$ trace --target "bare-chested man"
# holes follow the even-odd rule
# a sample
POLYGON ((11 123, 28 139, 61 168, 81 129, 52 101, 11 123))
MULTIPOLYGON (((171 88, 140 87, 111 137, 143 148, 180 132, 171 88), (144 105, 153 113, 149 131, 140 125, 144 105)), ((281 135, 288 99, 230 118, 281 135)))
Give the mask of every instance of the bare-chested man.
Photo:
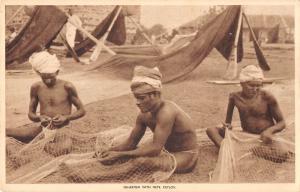
POLYGON ((143 157, 148 158, 148 163, 156 164, 156 158, 164 148, 175 156, 177 162, 177 166, 175 172, 179 173, 183 173, 192 171, 197 161, 198 155, 197 139, 196 136, 193 123, 189 115, 173 102, 165 100, 161 98, 161 74, 157 68, 152 69, 140 66, 137 66, 134 71, 134 75, 131 87, 133 93, 136 100, 136 104, 141 112, 137 117, 135 127, 131 132, 127 140, 121 144, 110 149, 102 154, 98 154, 100 157, 100 161, 104 163, 124 156, 131 157, 143 157), (153 138, 151 142, 139 147, 137 147, 146 130, 148 126, 153 133, 153 138))
POLYGON ((6 129, 6 136, 13 137, 21 141, 27 142, 31 140, 35 137, 42 131, 42 127, 48 127, 51 129, 61 128, 69 123, 69 121, 77 119, 85 115, 85 111, 83 105, 79 98, 76 90, 72 83, 57 78, 59 71, 60 63, 56 56, 52 55, 45 51, 41 52, 35 53, 30 57, 29 61, 31 64, 34 71, 41 77, 42 81, 34 83, 31 87, 30 94, 30 100, 28 116, 30 120, 37 122, 41 122, 41 126, 33 126, 22 129, 18 128, 6 129), (38 104, 40 104, 40 114, 36 113, 38 104), (78 109, 72 113, 72 104, 78 109), (51 127, 47 126, 51 123, 51 127))
POLYGON ((214 142, 217 147, 221 147, 220 146, 225 134, 225 126, 231 128, 232 117, 234 108, 235 106, 237 108, 239 113, 241 124, 242 129, 246 132, 256 134, 260 134, 262 141, 267 144, 271 143, 273 134, 282 131, 285 127, 285 122, 277 101, 275 97, 270 93, 266 91, 261 89, 262 85, 263 75, 262 71, 254 65, 249 65, 242 69, 240 75, 240 79, 242 91, 231 93, 229 97, 229 101, 228 105, 226 118, 224 127, 220 127, 212 128, 207 129, 207 134, 210 139, 214 142))

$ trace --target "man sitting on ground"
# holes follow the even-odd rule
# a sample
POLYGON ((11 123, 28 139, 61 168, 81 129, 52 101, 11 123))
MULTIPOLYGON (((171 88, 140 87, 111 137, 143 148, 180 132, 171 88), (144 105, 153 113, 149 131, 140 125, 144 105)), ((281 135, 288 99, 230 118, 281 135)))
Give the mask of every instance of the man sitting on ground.
POLYGON ((50 129, 54 129, 61 128, 69 124, 69 121, 77 119, 85 115, 85 111, 82 103, 79 98, 76 90, 72 83, 57 78, 59 71, 60 63, 56 56, 52 55, 45 51, 42 52, 34 53, 29 59, 30 62, 34 71, 41 77, 42 81, 34 83, 31 87, 30 94, 30 98, 29 111, 28 115, 29 119, 35 122, 41 122, 41 126, 34 126, 23 128, 16 128, 6 129, 6 136, 11 137, 24 142, 28 142, 37 136, 42 131, 44 126, 50 129), (40 113, 39 116, 36 112, 38 104, 40 104, 40 113), (78 109, 72 113, 72 104, 78 109))
POLYGON ((234 92, 230 94, 229 99, 225 123, 223 127, 219 127, 211 128, 207 129, 207 133, 208 137, 212 140, 217 147, 220 147, 222 141, 225 135, 225 127, 232 128, 231 125, 234 108, 235 106, 237 108, 239 113, 241 124, 243 131, 250 133, 256 134, 260 134, 262 141, 266 144, 272 143, 273 134, 282 131, 285 127, 285 121, 276 99, 272 94, 266 91, 261 89, 262 85, 263 75, 262 70, 253 65, 249 65, 242 69, 239 77, 242 90, 238 92, 234 92))
MULTIPOLYGON (((131 89, 136 99, 136 104, 141 112, 137 117, 135 126, 127 140, 122 144, 112 148, 100 155, 101 157, 100 161, 103 162, 113 160, 124 156, 131 157, 151 157, 158 156, 164 148, 175 156, 177 164, 175 172, 183 173, 192 171, 196 164, 198 157, 197 139, 193 123, 188 114, 183 111, 180 107, 173 102, 162 99, 161 96, 162 87, 161 82, 162 75, 157 68, 150 69, 142 66, 137 66, 134 71, 134 76, 132 80, 131 89), (136 147, 146 131, 147 127, 149 127, 153 133, 153 141, 141 147, 136 147)), ((150 158, 154 161, 151 163, 155 164, 155 158, 150 158)))

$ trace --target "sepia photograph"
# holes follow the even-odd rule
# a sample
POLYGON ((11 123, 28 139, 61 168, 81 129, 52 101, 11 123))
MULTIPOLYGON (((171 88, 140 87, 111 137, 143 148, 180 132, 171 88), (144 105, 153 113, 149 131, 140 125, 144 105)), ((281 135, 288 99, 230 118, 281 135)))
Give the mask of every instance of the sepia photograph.
POLYGON ((296 4, 203 4, 123 4, 118 2, 107 4, 92 3, 70 5, 33 3, 11 4, 5 0, 2 4, 5 30, 5 36, 1 40, 5 54, 2 65, 5 74, 3 86, 5 100, 3 104, 5 109, 3 135, 5 184, 121 184, 120 190, 156 189, 172 191, 183 189, 175 184, 270 184, 296 184, 296 124, 296 83, 295 28, 296 4))

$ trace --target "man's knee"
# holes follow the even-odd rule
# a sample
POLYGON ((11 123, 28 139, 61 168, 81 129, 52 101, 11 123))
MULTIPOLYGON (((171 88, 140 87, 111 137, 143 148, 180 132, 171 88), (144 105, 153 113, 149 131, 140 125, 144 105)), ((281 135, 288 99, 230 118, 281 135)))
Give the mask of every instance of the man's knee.
POLYGON ((206 130, 206 134, 210 137, 217 135, 224 137, 225 135, 225 133, 223 129, 218 127, 210 127, 212 128, 207 128, 206 130))
POLYGON ((6 132, 6 136, 12 137, 22 142, 28 143, 29 142, 37 136, 42 130, 43 129, 39 126, 36 126, 35 124, 27 127, 17 128, 7 129, 6 132))
POLYGON ((218 131, 216 127, 211 127, 206 129, 206 133, 209 137, 218 133, 218 131))
POLYGON ((190 162, 189 166, 183 167, 185 168, 177 169, 176 168, 175 173, 184 174, 184 173, 188 173, 192 172, 195 168, 197 164, 198 158, 195 159, 194 159, 190 162))
POLYGON ((33 139, 39 134, 42 132, 42 128, 39 126, 35 127, 34 127, 30 129, 26 130, 21 133, 20 138, 21 136, 23 140, 31 141, 33 139))
POLYGON ((180 152, 180 154, 175 155, 177 163, 177 167, 176 168, 175 173, 188 173, 193 171, 197 164, 198 156, 198 151, 194 151, 196 152, 180 152))

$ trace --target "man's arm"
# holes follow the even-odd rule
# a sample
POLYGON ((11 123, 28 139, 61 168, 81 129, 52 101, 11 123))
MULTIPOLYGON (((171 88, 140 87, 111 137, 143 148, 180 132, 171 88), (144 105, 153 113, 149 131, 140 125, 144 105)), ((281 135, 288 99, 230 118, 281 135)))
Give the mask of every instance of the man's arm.
POLYGON ((165 110, 159 112, 157 119, 157 123, 154 131, 153 140, 152 142, 144 146, 131 151, 127 151, 122 155, 135 156, 135 157, 142 156, 158 156, 164 146, 168 138, 171 133, 172 129, 175 119, 175 114, 174 114, 170 111, 165 109, 165 110))
POLYGON ((285 128, 285 122, 282 113, 280 109, 277 101, 275 97, 271 94, 266 92, 266 99, 268 103, 268 109, 270 112, 273 119, 275 119, 276 123, 276 124, 268 128, 264 131, 261 134, 261 138, 264 143, 271 143, 272 141, 272 135, 277 132, 279 132, 285 128))
POLYGON ((111 151, 127 151, 135 149, 138 144, 143 136, 146 130, 146 126, 143 122, 143 115, 141 114, 139 114, 136 120, 136 124, 134 128, 131 132, 130 135, 125 142, 121 143, 121 144, 116 146, 109 149, 111 151))
POLYGON ((76 108, 77 110, 71 114, 67 116, 67 119, 70 120, 74 120, 84 116, 86 112, 85 111, 84 107, 81 101, 78 96, 77 90, 76 89, 73 85, 73 84, 69 82, 65 84, 65 87, 68 93, 68 96, 71 102, 76 108))
POLYGON ((268 107, 272 116, 272 117, 276 122, 276 124, 270 127, 265 131, 267 131, 273 134, 274 133, 282 131, 285 127, 286 126, 284 118, 281 111, 278 103, 276 99, 272 94, 268 93, 267 98, 268 103, 268 107))
POLYGON ((41 121, 40 116, 37 115, 36 112, 39 101, 37 94, 38 86, 40 86, 36 83, 31 86, 30 93, 30 100, 29 107, 28 118, 32 121, 36 122, 40 122, 41 121))

